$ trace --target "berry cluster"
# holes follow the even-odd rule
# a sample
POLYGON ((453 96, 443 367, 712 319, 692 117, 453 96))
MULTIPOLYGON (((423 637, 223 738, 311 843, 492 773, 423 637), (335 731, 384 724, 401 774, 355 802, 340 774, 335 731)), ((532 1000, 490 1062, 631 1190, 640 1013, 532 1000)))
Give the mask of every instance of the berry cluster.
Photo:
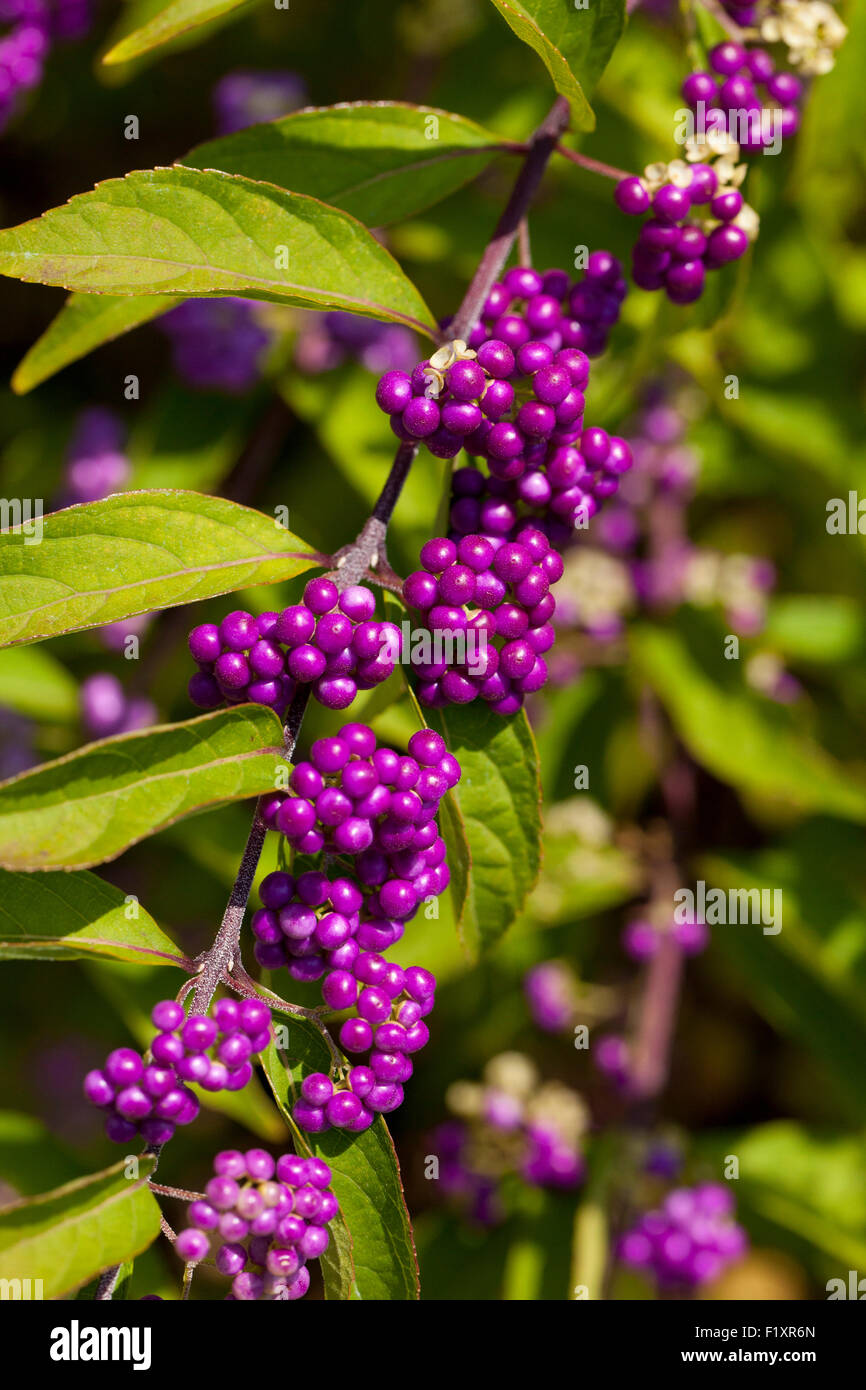
POLYGON ((800 117, 798 106, 803 94, 803 86, 799 78, 788 72, 777 72, 773 57, 763 48, 746 49, 736 42, 726 41, 715 46, 708 54, 710 71, 694 71, 683 81, 682 94, 685 101, 700 114, 708 129, 712 126, 725 131, 747 152, 755 152, 793 135, 799 127, 800 117))
POLYGON ((306 83, 298 73, 285 70, 238 70, 227 74, 217 82, 211 95, 218 133, 222 135, 232 134, 251 125, 273 121, 303 106, 307 97, 306 83))
POLYGON ((111 494, 124 490, 131 476, 131 463, 125 451, 125 429, 122 421, 114 412, 99 407, 84 410, 78 417, 68 449, 59 506, 97 501, 111 494))
POLYGON ((628 1266, 650 1275, 662 1289, 692 1289, 717 1278, 727 1266, 743 1256, 748 1246, 747 1232, 733 1220, 734 1201, 728 1188, 718 1183, 704 1183, 692 1188, 681 1188, 671 1191, 660 1208, 644 1213, 637 1222, 620 1240, 619 1257, 628 1266))
POLYGON ((423 569, 410 573, 402 589, 407 604, 419 613, 434 639, 418 661, 412 652, 411 665, 419 679, 417 694, 423 705, 467 704, 480 696, 499 714, 512 714, 521 707, 525 695, 542 687, 548 675, 543 655, 553 645, 554 633, 549 619, 556 605, 549 589, 561 576, 564 562, 541 531, 528 524, 517 529, 515 540, 497 542, 481 534, 463 536, 458 543, 444 537, 428 540, 419 552, 423 569))
POLYGON ((630 920, 623 930, 621 940, 624 951, 633 961, 644 962, 656 955, 666 934, 670 934, 685 956, 693 956, 701 953, 709 943, 709 932, 705 923, 699 920, 690 920, 682 922, 661 923, 648 914, 630 920))
POLYGON ((337 1126, 356 1132, 369 1127, 377 1113, 388 1113, 402 1103, 403 1085, 414 1069, 409 1056, 425 1045, 429 1035, 424 1019, 433 1009, 436 978, 419 966, 402 969, 381 954, 402 937, 405 923, 423 899, 440 894, 450 881, 443 842, 435 818, 441 798, 460 778, 459 766, 435 731, 420 730, 409 740, 407 756, 378 745, 373 731, 363 724, 347 724, 335 736, 313 742, 309 759, 292 768, 289 796, 276 793, 263 804, 265 823, 285 834, 295 852, 306 854, 325 852, 350 858, 353 876, 331 877, 313 868, 295 875, 281 870, 269 874, 260 885, 261 906, 252 917, 256 960, 267 970, 286 964, 294 980, 322 981, 322 1000, 334 1011, 354 1010, 341 1026, 338 1040, 347 1053, 369 1053, 366 1064, 353 1067, 341 1086, 319 1073, 305 1079, 294 1113, 297 1123, 314 1133, 337 1126))
POLYGON ((127 1047, 111 1052, 103 1069, 89 1072, 83 1085, 86 1098, 107 1112, 106 1133, 114 1142, 126 1142, 139 1132, 150 1145, 162 1144, 172 1137, 176 1125, 189 1123, 198 1113, 198 1102, 185 1083, 196 1083, 209 1092, 241 1090, 252 1078, 252 1058, 266 1048, 271 1036, 269 1007, 259 1001, 222 999, 215 1004, 212 1015, 185 1015, 182 1005, 174 1001, 161 1001, 154 1006, 151 1017, 157 1031, 144 1058, 127 1047))
POLYGON ((38 86, 42 80, 45 62, 53 40, 80 39, 90 26, 90 11, 88 0, 52 0, 51 5, 44 0, 0 0, 0 25, 7 31, 0 41, 0 132, 4 128, 13 112, 19 95, 38 86))
POLYGON ((214 1175, 207 1183, 204 1197, 191 1202, 188 1210, 189 1226, 178 1234, 174 1249, 186 1262, 199 1262, 211 1253, 213 1243, 219 1241, 214 1255, 217 1271, 233 1280, 228 1300, 253 1301, 295 1301, 307 1292, 310 1282, 308 1262, 320 1257, 329 1247, 328 1223, 339 1213, 338 1201, 330 1189, 331 1169, 322 1159, 286 1154, 276 1160, 264 1150, 254 1149, 244 1152, 225 1150, 214 1156, 214 1175))
POLYGON ((295 765, 289 780, 293 795, 274 794, 265 810, 270 824, 281 831, 295 850, 311 855, 322 851, 354 856, 354 872, 367 892, 366 911, 372 918, 403 919, 413 914, 422 898, 442 892, 450 880, 442 842, 435 823, 440 798, 460 779, 459 763, 446 750, 443 738, 432 730, 417 731, 409 740, 407 756, 377 745, 375 734, 364 724, 347 724, 335 736, 314 741, 309 760, 295 765))
POLYGON ((590 254, 583 275, 572 283, 568 273, 561 269, 552 269, 542 274, 528 267, 514 267, 507 272, 502 281, 494 284, 482 309, 479 323, 470 336, 469 348, 477 349, 490 339, 502 339, 515 351, 533 340, 541 340, 555 351, 561 348, 578 348, 591 357, 604 351, 609 331, 618 321, 621 303, 628 291, 620 263, 607 251, 599 250, 590 254))
POLYGON ((434 1008, 436 981, 433 975, 417 965, 403 969, 375 952, 359 953, 351 969, 332 971, 323 984, 323 996, 335 1010, 354 1005, 357 1013, 343 1021, 338 1038, 346 1053, 369 1053, 365 1064, 352 1066, 337 1085, 325 1073, 311 1073, 301 1083, 301 1096, 293 1108, 293 1119, 308 1132, 322 1132, 334 1126, 356 1134, 370 1127, 377 1113, 386 1114, 398 1109, 404 1098, 403 1086, 413 1073, 411 1054, 421 1050, 429 1039, 429 1031, 422 1018, 434 1008))
POLYGON ((745 166, 736 163, 740 147, 724 132, 710 132, 707 150, 698 145, 686 149, 687 157, 710 151, 710 157, 699 162, 678 160, 647 166, 643 177, 630 176, 617 183, 613 198, 621 211, 637 217, 651 211, 652 217, 642 226, 631 256, 634 282, 644 290, 664 290, 671 302, 688 305, 702 296, 707 272, 720 269, 743 256, 758 230, 758 217, 744 201, 739 186, 745 176, 745 166), (720 157, 712 161, 712 151, 718 151, 720 157))
POLYGON ((571 1190, 583 1179, 584 1165, 580 1145, 588 1120, 586 1108, 578 1094, 557 1082, 542 1082, 534 1063, 521 1053, 504 1053, 490 1060, 484 1070, 482 1084, 459 1082, 450 1087, 446 1097, 449 1108, 460 1120, 440 1127, 433 1136, 433 1147, 440 1159, 440 1180, 445 1191, 469 1202, 472 1218, 489 1225, 501 1216, 500 1186, 507 1175, 516 1173, 529 1185, 571 1190))
POLYGON ((218 299, 190 299, 172 309, 157 322, 171 339, 173 365, 184 381, 195 389, 224 391, 233 394, 242 394, 252 388, 260 378, 262 357, 270 343, 270 336, 260 322, 261 308, 255 301, 224 296, 218 299))
POLYGON ((199 1103, 193 1092, 181 1082, 173 1068, 151 1062, 130 1048, 118 1048, 109 1054, 102 1069, 92 1070, 86 1075, 83 1088, 86 1099, 106 1112, 105 1132, 112 1142, 126 1143, 138 1134, 150 1145, 160 1145, 172 1138, 176 1126, 191 1123, 198 1115, 199 1103))
POLYGON ((524 977, 523 986, 526 998, 534 1023, 546 1032, 559 1033, 568 1030, 578 1012, 578 995, 577 984, 573 971, 563 962, 551 960, 539 964, 531 968, 524 977))
POLYGON ((382 374, 394 370, 411 372, 417 359, 417 350, 413 333, 403 325, 382 323, 367 317, 342 311, 332 311, 321 315, 306 313, 295 344, 294 359, 298 369, 310 375, 334 369, 347 360, 356 360, 368 371, 382 374))
POLYGON ((340 592, 331 580, 319 576, 306 584, 302 602, 277 613, 268 611, 257 618, 241 609, 228 614, 220 624, 201 624, 190 632, 189 649, 200 667, 189 683, 190 698, 201 708, 213 708, 225 701, 262 703, 283 713, 299 685, 311 685, 314 697, 327 708, 340 711, 352 703, 359 689, 371 689, 391 675, 399 655, 402 635, 396 624, 374 621, 376 602, 372 591, 358 584, 340 592))
POLYGON ((529 521, 546 535, 552 546, 564 548, 579 530, 584 530, 606 501, 618 491, 621 475, 632 467, 632 454, 626 441, 596 426, 577 432, 569 443, 549 448, 537 457, 530 452, 527 469, 516 480, 483 475, 477 468, 458 468, 452 477, 451 536, 455 538, 478 532, 499 544, 515 535, 529 521))
POLYGON ((128 696, 120 681, 111 673, 101 672, 87 677, 81 684, 79 696, 82 723, 88 735, 96 740, 146 727, 154 723, 156 719, 156 709, 150 700, 143 696, 128 696))

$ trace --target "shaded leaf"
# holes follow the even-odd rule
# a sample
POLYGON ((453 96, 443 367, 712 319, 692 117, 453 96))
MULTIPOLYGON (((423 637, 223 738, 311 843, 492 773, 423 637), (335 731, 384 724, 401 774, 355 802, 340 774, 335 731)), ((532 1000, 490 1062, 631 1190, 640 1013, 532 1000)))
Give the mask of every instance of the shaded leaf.
POLYGON ((145 24, 124 37, 103 55, 102 61, 107 65, 124 63, 166 43, 182 34, 220 18, 239 8, 251 10, 255 1, 245 0, 172 0, 145 24))
POLYGON ((71 1182, 43 1195, 25 1199, 0 1209, 0 1277, 7 1279, 41 1279, 43 1298, 53 1298, 72 1292, 100 1272, 146 1249, 160 1232, 160 1210, 145 1181, 156 1165, 153 1156, 143 1156, 138 1160, 139 1176, 134 1180, 125 1176, 128 1161, 123 1159, 104 1171, 71 1182))
POLYGON ((63 874, 35 873, 12 873, 0 868, 0 959, 29 959, 68 960, 97 955, 139 963, 184 965, 186 958, 138 902, 129 903, 121 890, 88 872, 63 874), (136 916, 130 920, 126 913, 134 909, 136 916))
POLYGON ((578 9, 568 0, 491 0, 496 8, 517 36, 541 58, 558 93, 567 99, 571 105, 573 122, 578 130, 592 130, 595 126, 595 118, 587 98, 602 72, 625 26, 625 0, 595 0, 584 9, 578 9))
POLYGON ((803 812, 820 811, 866 822, 866 788, 808 738, 793 731, 784 712, 755 696, 722 669, 737 664, 725 662, 720 640, 717 645, 719 667, 714 679, 699 663, 696 652, 676 631, 645 627, 631 630, 632 650, 637 666, 663 703, 687 749, 708 771, 745 794, 803 812))
POLYGON ((49 721, 71 721, 77 717, 79 708, 78 684, 68 670, 47 650, 36 647, 20 647, 0 651, 0 705, 13 709, 33 719, 49 721))
POLYGON ((26 223, 0 232, 0 273, 30 282, 53 284, 80 291, 118 295, 180 294, 202 296, 237 295, 311 308, 348 310, 379 319, 402 322, 435 336, 430 310, 388 251, 354 218, 315 199, 229 174, 176 167, 129 173, 125 178, 109 180, 26 223))
MULTIPOLYGON (((525 711, 508 720, 477 704, 426 712, 427 723, 441 733, 463 769, 461 780, 448 795, 451 805, 442 818, 453 844, 461 820, 469 850, 469 869, 462 920, 471 946, 479 951, 491 947, 514 921, 536 881, 541 863, 540 785, 537 752, 525 711)), ((451 872, 461 874, 461 856, 458 852, 451 872)))
POLYGON ((82 1164, 64 1149, 41 1121, 30 1115, 11 1111, 0 1111, 0 1178, 20 1195, 28 1196, 45 1189, 53 1183, 69 1181, 82 1175, 82 1164))
POLYGON ((282 726, 273 710, 247 704, 177 724, 118 736, 88 746, 0 784, 0 866, 17 870, 85 868, 114 858, 133 844, 185 816, 215 804, 259 795, 275 787, 276 767, 283 765, 282 726))
POLYGON ((152 610, 197 601, 257 583, 274 583, 298 575, 317 563, 317 557, 303 541, 261 513, 218 497, 168 489, 119 494, 101 501, 70 507, 43 518, 41 542, 23 528, 0 532, 0 646, 26 642, 104 624, 152 610))
POLYGON ((179 162, 186 167, 223 170, 313 196, 350 213, 369 226, 380 226, 407 218, 446 197, 477 176, 499 152, 499 137, 464 117, 433 108, 395 102, 354 102, 331 107, 305 109, 197 146, 179 162))
MULTIPOLYGON (((817 1057, 825 1065, 840 1094, 846 1098, 853 1115, 866 1117, 866 1102, 861 1079, 866 1069, 866 994, 855 986, 847 970, 822 949, 820 938, 796 916, 796 904, 782 886, 782 929, 774 934, 760 925, 730 923, 712 928, 713 942, 736 966, 748 995, 771 1024, 817 1057)), ((725 888, 756 888, 780 889, 780 881, 748 860, 714 856, 701 861, 700 870, 708 884, 725 888)))
POLYGON ((116 298, 108 295, 87 295, 73 294, 18 365, 11 379, 12 389, 19 394, 27 393, 56 373, 100 346, 165 313, 182 299, 163 295, 116 298))

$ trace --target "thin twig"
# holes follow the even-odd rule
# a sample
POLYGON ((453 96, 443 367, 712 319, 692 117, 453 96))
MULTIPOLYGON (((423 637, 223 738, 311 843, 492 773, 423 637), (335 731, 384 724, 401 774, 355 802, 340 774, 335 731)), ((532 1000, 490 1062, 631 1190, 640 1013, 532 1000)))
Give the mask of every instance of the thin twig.
POLYGON ((528 219, 525 215, 521 220, 518 230, 518 255, 520 265, 524 267, 532 267, 532 262, 531 245, 528 219))
POLYGON ((556 148, 557 153, 585 170, 618 182, 626 178, 633 177, 629 173, 585 155, 569 148, 559 143, 556 148))
POLYGON ((569 107, 565 98, 559 97, 529 142, 528 152, 507 204, 498 221, 492 237, 483 255, 458 311, 447 331, 453 339, 467 340, 480 315, 491 288, 498 279, 516 238, 519 226, 534 198, 550 157, 569 122, 569 107))
POLYGON ((189 1191, 148 1181, 149 1190, 160 1195, 170 1197, 189 1202, 206 1199, 206 1194, 202 1193, 189 1191))

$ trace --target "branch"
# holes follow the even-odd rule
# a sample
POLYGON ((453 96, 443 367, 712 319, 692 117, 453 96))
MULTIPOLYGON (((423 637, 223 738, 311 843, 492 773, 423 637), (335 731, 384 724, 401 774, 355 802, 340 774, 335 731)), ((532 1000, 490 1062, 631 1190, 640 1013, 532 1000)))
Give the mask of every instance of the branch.
POLYGON ((451 338, 467 340, 478 319, 493 284, 498 280, 516 238, 520 224, 533 200, 550 157, 569 122, 569 108, 566 99, 558 97, 547 116, 529 141, 527 154, 511 195, 459 308, 448 330, 451 338))
MULTIPOLYGON (((509 199, 448 332, 454 337, 468 338, 493 284, 498 278, 539 185, 546 165, 570 119, 568 104, 561 96, 528 142, 521 169, 509 199)), ((242 979, 239 946, 242 923, 267 831, 257 803, 245 850, 218 933, 210 949, 195 959, 199 972, 193 1000, 193 1011, 205 1014, 220 982, 237 972, 232 984, 239 988, 242 979)), ((368 577, 375 578, 377 567, 382 566, 384 582, 389 588, 396 577, 388 564, 385 546, 387 530, 420 443, 402 442, 372 513, 353 543, 336 552, 332 579, 341 591, 368 577)), ((309 698, 309 687, 301 686, 290 707, 284 731, 284 753, 291 760, 309 698)))

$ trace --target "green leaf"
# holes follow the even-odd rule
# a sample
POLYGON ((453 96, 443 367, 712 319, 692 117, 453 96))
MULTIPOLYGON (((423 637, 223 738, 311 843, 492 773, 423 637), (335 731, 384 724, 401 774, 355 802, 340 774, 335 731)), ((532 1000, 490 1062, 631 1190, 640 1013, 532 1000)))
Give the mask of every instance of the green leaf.
POLYGON ((405 1203, 397 1157, 384 1119, 379 1116, 369 1130, 353 1136, 335 1129, 316 1136, 299 1131, 289 1113, 300 1081, 312 1071, 329 1073, 332 1059, 320 1031, 305 1018, 288 1018, 288 1043, 283 1056, 273 1044, 264 1056, 264 1067, 278 1105, 296 1136, 296 1147, 325 1159, 333 1174, 332 1188, 340 1204, 340 1215, 330 1224, 331 1246, 322 1261, 326 1299, 413 1300, 419 1297, 418 1269, 410 1221, 405 1203))
POLYGON ((77 718, 79 706, 78 684, 66 668, 47 650, 36 647, 20 647, 0 651, 0 704, 35 720, 68 722, 77 718))
POLYGON ((0 647, 100 625, 156 609, 197 601, 259 583, 274 583, 299 575, 318 562, 306 543, 259 512, 221 498, 167 489, 115 495, 102 501, 70 507, 41 519, 42 539, 35 545, 37 519, 23 527, 0 533, 0 647))
MULTIPOLYGON (((716 643, 717 660, 715 672, 699 663, 696 646, 688 644, 676 630, 644 627, 631 630, 632 653, 638 668, 660 699, 689 752, 718 778, 756 800, 805 813, 821 811, 861 822, 866 821, 866 789, 811 740, 794 732, 784 712, 747 690, 729 669, 738 663, 724 661, 721 638, 716 643)), ((696 626, 691 629, 699 642, 701 634, 696 626)))
POLYGON ((583 9, 576 8, 570 0, 491 0, 516 35, 542 59, 558 93, 567 99, 571 106, 573 123, 578 130, 592 130, 595 126, 595 117, 585 93, 592 91, 623 31, 625 20, 625 0, 594 0, 583 9))
POLYGON ((854 599, 839 595, 780 595, 771 602, 762 638, 785 656, 811 662, 836 662, 850 659, 863 650, 864 624, 862 609, 854 599))
POLYGON ((308 194, 354 215, 368 226, 380 226, 408 218, 454 192, 482 172, 501 149, 499 138, 466 118, 429 107, 393 102, 369 103, 357 102, 331 107, 306 109, 197 146, 179 162, 186 167, 221 170, 308 194))
POLYGON ((0 868, 0 959, 37 959, 58 960, 79 959, 94 955, 141 963, 186 965, 186 958, 137 901, 129 902, 121 890, 88 872, 63 874, 35 873, 12 873, 0 868), (136 915, 130 919, 127 914, 133 910, 136 915))
POLYGON ((527 915, 534 924, 549 926, 569 922, 607 910, 629 900, 640 890, 644 878, 635 856, 614 843, 613 826, 608 824, 599 807, 585 794, 549 805, 545 815, 543 868, 527 907, 527 915))
POLYGON ((776 1120, 740 1134, 722 1136, 721 1140, 703 1145, 719 1169, 727 1154, 735 1153, 739 1158, 738 1206, 747 1217, 758 1217, 783 1233, 789 1233, 838 1264, 836 1273, 847 1280, 847 1270, 866 1266, 866 1141, 863 1136, 814 1133, 789 1120, 776 1120))
POLYGON ((163 295, 141 296, 136 298, 73 294, 18 365, 11 379, 12 389, 19 394, 25 394, 56 373, 100 346, 165 313, 182 299, 163 295))
POLYGON ((122 1263, 147 1248, 160 1232, 160 1209, 145 1182, 156 1166, 153 1156, 142 1156, 138 1162, 139 1175, 135 1180, 124 1176, 128 1161, 124 1159, 104 1171, 71 1182, 45 1194, 23 1200, 0 1209, 0 1278, 42 1280, 42 1297, 54 1298, 70 1293, 107 1268, 122 1263))
POLYGON ((15 870, 84 868, 115 858, 129 846, 188 815, 215 804, 259 795, 274 788, 277 767, 282 765, 282 725, 273 710, 247 704, 171 726, 162 726, 101 741, 0 784, 0 866, 15 870))
POLYGON ((779 891, 784 908, 781 931, 766 933, 760 925, 730 924, 713 928, 713 941, 735 965, 750 997, 772 1025, 822 1061, 853 1113, 862 1119, 866 1114, 862 1077, 866 1069, 866 993, 856 987, 850 970, 825 949, 819 935, 798 917, 796 900, 775 865, 772 872, 746 857, 711 856, 700 862, 700 871, 708 884, 724 888, 762 888, 779 891))
POLYGON ((248 0, 173 0, 147 23, 126 36, 103 55, 102 62, 107 65, 121 64, 162 45, 188 31, 207 24, 241 7, 251 11, 253 4, 248 0))
MULTIPOLYGON (((541 860, 541 799, 537 751, 525 712, 507 719, 475 704, 425 712, 428 724, 440 732, 462 768, 461 780, 448 796, 451 806, 443 814, 443 829, 452 841, 461 821, 468 844, 470 861, 462 921, 473 949, 481 952, 493 946, 515 919, 537 879, 541 860)), ((452 873, 461 873, 459 852, 455 864, 449 863, 452 873)))
POLYGON ((0 233, 0 274, 92 293, 139 295, 243 296, 309 308, 347 310, 379 319, 404 323, 435 337, 431 312, 395 260, 364 226, 344 212, 309 197, 225 173, 173 167, 129 173, 125 178, 109 180, 30 221, 0 233))

